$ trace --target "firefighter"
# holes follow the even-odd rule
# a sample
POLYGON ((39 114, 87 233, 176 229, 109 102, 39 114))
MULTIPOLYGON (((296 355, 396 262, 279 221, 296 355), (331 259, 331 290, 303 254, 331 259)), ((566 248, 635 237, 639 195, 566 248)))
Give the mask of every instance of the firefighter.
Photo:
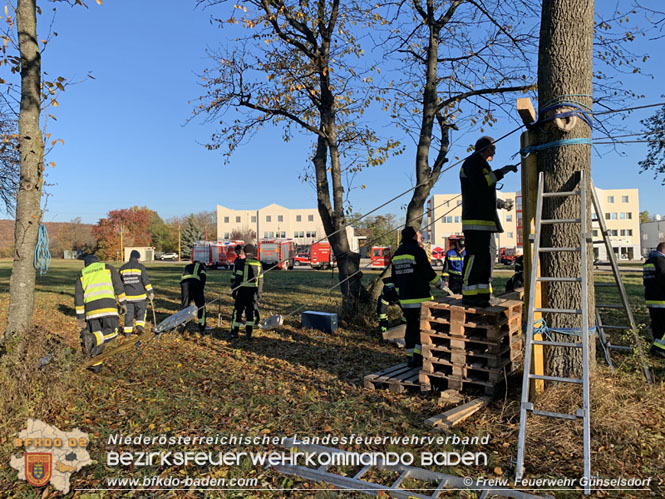
POLYGON ((258 305, 263 286, 262 264, 255 258, 256 250, 255 246, 251 244, 247 244, 244 248, 244 252, 245 258, 236 260, 237 264, 234 273, 234 279, 232 285, 232 296, 235 300, 230 337, 234 339, 238 337, 238 333, 239 329, 242 324, 242 315, 245 314, 245 331, 247 339, 251 339, 254 326, 259 322, 260 318, 258 305))
MULTIPOLYGON (((87 255, 84 260, 84 267, 79 274, 75 284, 75 308, 81 339, 82 349, 91 357, 95 357, 103 353, 105 344, 114 339, 118 333, 118 309, 117 301, 123 314, 127 313, 125 294, 122 281, 116 269, 110 265, 102 262, 94 255, 87 255)), ((102 368, 102 361, 92 364, 88 369, 96 373, 100 372, 102 368)))
POLYGON ((459 239, 454 242, 454 247, 446 252, 442 273, 442 277, 444 281, 444 285, 450 289, 455 294, 460 294, 462 291, 462 273, 464 264, 465 244, 463 239, 459 239))
POLYGON ((516 289, 524 287, 523 262, 523 256, 518 256, 515 261, 515 272, 507 282, 506 285, 506 293, 514 291, 516 289))
POLYGON ((443 288, 443 281, 432 268, 425 251, 421 246, 422 235, 411 226, 406 226, 402 231, 402 242, 392 258, 392 278, 399 295, 399 300, 406 322, 405 344, 407 357, 407 363, 409 367, 417 367, 422 366, 422 360, 420 340, 420 316, 422 303, 433 300, 429 284, 433 284, 439 288, 443 288))
MULTIPOLYGON (((379 321, 379 326, 382 333, 387 331, 389 325, 387 313, 388 306, 392 305, 399 304, 399 296, 392 278, 388 277, 383 279, 384 285, 380 296, 377 301, 377 313, 379 321)), ((406 321, 402 314, 402 322, 406 321)))
POLYGON ((123 282, 126 299, 127 312, 125 316, 123 334, 126 336, 133 333, 134 318, 135 320, 137 334, 143 334, 145 327, 145 321, 147 310, 147 304, 148 300, 152 302, 154 295, 153 289, 148 277, 146 269, 139 261, 140 257, 140 253, 136 250, 132 250, 130 254, 130 260, 120 268, 120 276, 123 282))
POLYGON ((645 301, 650 314, 652 331, 654 338, 650 351, 652 355, 665 358, 665 242, 660 242, 655 251, 651 251, 646 261, 643 266, 643 281, 645 289, 645 301))
POLYGON ((201 262, 196 260, 185 266, 180 282, 181 290, 181 305, 182 309, 188 307, 193 300, 198 310, 197 315, 198 329, 200 333, 205 332, 206 320, 205 300, 204 291, 206 280, 206 266, 201 262))
POLYGON ((464 305, 479 307, 489 307, 492 290, 491 285, 491 275, 495 257, 496 247, 494 233, 503 232, 496 208, 512 209, 512 203, 497 200, 496 183, 510 171, 517 172, 517 165, 508 165, 493 171, 488 162, 492 160, 496 151, 492 137, 483 136, 475 143, 475 152, 464 161, 460 171, 460 177, 462 200, 462 217, 463 231, 467 245, 464 260, 462 293, 464 305))

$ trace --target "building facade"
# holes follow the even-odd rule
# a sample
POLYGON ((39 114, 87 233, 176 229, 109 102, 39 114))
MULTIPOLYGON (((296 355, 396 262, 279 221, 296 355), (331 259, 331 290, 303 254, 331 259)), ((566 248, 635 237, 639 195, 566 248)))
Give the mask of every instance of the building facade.
MULTIPOLYGON (((595 188, 616 259, 629 260, 639 259, 641 255, 639 212, 639 189, 605 189, 595 188)), ((428 227, 429 239, 434 246, 445 246, 446 238, 452 235, 462 234, 461 211, 461 194, 435 194, 427 201, 428 227)), ((504 200, 513 199, 513 210, 497 210, 504 232, 497 234, 497 247, 518 248, 522 246, 521 232, 522 228, 522 201, 520 192, 498 192, 498 197, 504 200)), ((609 259, 604 244, 594 244, 594 257, 602 261, 609 259)), ((602 240, 598 224, 594 222, 592 226, 594 241, 602 240)))
MULTIPOLYGON (((273 238, 292 239, 299 245, 308 245, 325 238, 326 236, 320 216, 317 209, 289 209, 277 204, 271 204, 257 210, 236 210, 219 205, 217 207, 217 234, 219 240, 230 240, 234 231, 245 233, 253 230, 256 234, 258 239, 269 239, 273 238)), ((353 247, 353 228, 347 226, 347 235, 353 247)))
POLYGON ((640 224, 641 244, 641 251, 642 257, 647 258, 650 252, 656 250, 657 245, 661 242, 665 241, 665 221, 662 216, 658 215, 653 220, 640 224))

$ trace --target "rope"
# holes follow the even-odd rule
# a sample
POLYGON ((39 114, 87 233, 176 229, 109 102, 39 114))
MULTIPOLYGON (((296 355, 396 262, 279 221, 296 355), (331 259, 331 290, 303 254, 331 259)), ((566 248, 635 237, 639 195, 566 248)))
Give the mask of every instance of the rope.
POLYGON ((43 275, 47 273, 51 257, 49 249, 49 239, 46 227, 43 223, 39 226, 38 240, 35 248, 34 261, 34 265, 35 269, 39 270, 39 274, 43 275))
POLYGON ((586 144, 591 145, 593 141, 589 138, 576 138, 574 139, 566 139, 558 140, 542 144, 527 146, 519 150, 517 154, 513 155, 513 157, 519 154, 526 156, 530 153, 552 148, 556 147, 572 145, 586 144))

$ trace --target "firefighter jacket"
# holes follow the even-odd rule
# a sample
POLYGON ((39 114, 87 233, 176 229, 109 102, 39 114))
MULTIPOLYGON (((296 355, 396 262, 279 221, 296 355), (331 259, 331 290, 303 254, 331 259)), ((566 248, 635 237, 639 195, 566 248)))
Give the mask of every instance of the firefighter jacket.
POLYGON ((257 288, 259 296, 262 292, 263 288, 263 280, 262 265, 259 261, 252 257, 247 257, 244 259, 237 259, 235 262, 234 278, 232 284, 232 289, 241 288, 257 288))
POLYGON ((118 314, 116 299, 122 304, 126 301, 124 289, 120 276, 115 268, 105 263, 101 262, 95 256, 88 256, 85 261, 86 265, 79 274, 75 286, 75 307, 77 319, 85 318, 87 320, 112 316, 117 318, 118 314))
POLYGON ((504 177, 504 172, 500 170, 493 171, 485 159, 476 152, 464 161, 460 171, 460 177, 462 200, 462 219, 463 231, 473 230, 495 232, 503 232, 497 212, 497 206, 496 183, 504 177))
POLYGON ((402 243, 396 251, 392 259, 392 279, 399 294, 401 308, 419 308, 421 303, 434 299, 430 290, 430 284, 441 285, 440 278, 431 266, 425 251, 414 239, 402 243))
POLYGON ((460 252, 456 249, 451 249, 446 253, 444 263, 442 275, 445 279, 451 275, 457 275, 461 277, 463 270, 465 249, 460 252))
POLYGON ((181 278, 181 282, 190 279, 198 281, 203 289, 206 282, 207 277, 205 264, 198 261, 195 261, 185 266, 182 277, 181 278))
POLYGON ((645 300, 648 308, 665 308, 665 254, 658 251, 652 251, 643 266, 643 281, 645 289, 645 300))
POLYGON ((123 282, 127 301, 132 302, 136 302, 146 300, 148 294, 154 294, 153 289, 148 277, 145 267, 139 262, 137 258, 130 258, 129 262, 125 263, 120 269, 120 275, 123 282))

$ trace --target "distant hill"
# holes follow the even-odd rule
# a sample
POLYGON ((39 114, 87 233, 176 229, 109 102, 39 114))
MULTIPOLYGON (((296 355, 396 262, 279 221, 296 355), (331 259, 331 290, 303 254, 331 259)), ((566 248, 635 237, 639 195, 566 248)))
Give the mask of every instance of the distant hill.
MULTIPOLYGON (((73 242, 88 243, 94 243, 94 238, 92 234, 93 225, 89 224, 62 222, 47 222, 45 223, 49 238, 49 248, 54 258, 63 257, 62 253, 63 249, 71 249, 73 242)), ((11 252, 14 242, 14 220, 0 220, 0 257, 4 257, 11 256, 11 252)))

